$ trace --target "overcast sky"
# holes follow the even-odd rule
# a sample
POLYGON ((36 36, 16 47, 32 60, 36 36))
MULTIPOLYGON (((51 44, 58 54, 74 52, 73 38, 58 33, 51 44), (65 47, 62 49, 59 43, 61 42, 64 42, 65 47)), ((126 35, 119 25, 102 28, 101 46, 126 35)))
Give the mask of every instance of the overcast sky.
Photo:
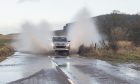
POLYGON ((95 16, 109 13, 113 10, 118 10, 125 13, 136 14, 134 13, 140 12, 140 0, 0 0, 0 33, 13 33, 19 31, 20 25, 25 22, 27 21, 35 23, 38 23, 43 20, 43 21, 45 20, 51 23, 51 24, 58 25, 55 29, 59 29, 60 25, 64 24, 73 20, 74 20, 74 17, 77 12, 84 7, 87 7, 89 11, 90 11, 92 16, 95 16))

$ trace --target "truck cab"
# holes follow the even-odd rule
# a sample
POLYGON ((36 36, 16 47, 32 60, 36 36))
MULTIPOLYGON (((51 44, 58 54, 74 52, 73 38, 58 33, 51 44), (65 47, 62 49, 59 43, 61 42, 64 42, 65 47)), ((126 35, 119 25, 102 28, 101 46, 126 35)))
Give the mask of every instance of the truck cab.
POLYGON ((65 36, 55 36, 52 38, 53 44, 52 44, 54 52, 59 55, 60 54, 65 55, 69 55, 70 46, 70 42, 69 44, 70 40, 69 42, 65 36))

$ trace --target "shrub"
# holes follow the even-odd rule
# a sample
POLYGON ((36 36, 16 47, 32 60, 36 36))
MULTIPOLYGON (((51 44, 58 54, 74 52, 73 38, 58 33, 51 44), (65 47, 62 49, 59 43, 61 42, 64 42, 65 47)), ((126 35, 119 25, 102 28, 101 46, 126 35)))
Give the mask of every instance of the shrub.
POLYGON ((12 46, 8 45, 3 45, 5 46, 1 46, 0 49, 0 61, 1 61, 6 58, 6 57, 11 55, 14 54, 14 48, 13 50, 12 46))

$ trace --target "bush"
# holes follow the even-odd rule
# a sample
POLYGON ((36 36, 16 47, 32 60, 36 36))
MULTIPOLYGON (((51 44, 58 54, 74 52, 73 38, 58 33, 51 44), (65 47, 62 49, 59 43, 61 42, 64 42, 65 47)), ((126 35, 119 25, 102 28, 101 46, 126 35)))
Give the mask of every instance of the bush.
POLYGON ((0 61, 4 60, 6 57, 11 55, 14 54, 14 48, 13 50, 12 46, 8 45, 3 45, 5 46, 1 46, 0 49, 0 61))

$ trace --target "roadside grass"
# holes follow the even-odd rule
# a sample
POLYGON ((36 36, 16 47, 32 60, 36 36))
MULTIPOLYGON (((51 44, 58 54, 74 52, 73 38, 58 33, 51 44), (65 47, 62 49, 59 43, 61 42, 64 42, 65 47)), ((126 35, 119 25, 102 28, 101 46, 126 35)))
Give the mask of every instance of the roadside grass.
POLYGON ((0 62, 1 62, 7 58, 5 56, 1 56, 0 58, 0 62))
POLYGON ((4 60, 9 56, 13 54, 14 54, 14 50, 10 44, 12 41, 12 39, 0 39, 0 62, 4 60))
POLYGON ((117 48, 119 48, 115 51, 110 48, 110 46, 106 46, 101 48, 96 48, 96 49, 93 47, 87 47, 83 46, 79 48, 79 52, 80 50, 79 54, 82 56, 86 56, 85 57, 98 59, 114 63, 136 63, 140 64, 140 47, 137 47, 132 44, 130 43, 132 42, 127 42, 123 41, 121 42, 117 42, 117 48))
POLYGON ((13 46, 11 46, 7 44, 8 45, 0 46, 0 62, 4 60, 9 56, 13 54, 14 54, 14 49, 11 47, 13 46))
POLYGON ((97 57, 95 58, 100 59, 106 61, 117 63, 136 63, 140 64, 140 56, 136 55, 132 55, 130 54, 126 55, 128 54, 111 54, 113 55, 109 55, 100 57, 97 57))

